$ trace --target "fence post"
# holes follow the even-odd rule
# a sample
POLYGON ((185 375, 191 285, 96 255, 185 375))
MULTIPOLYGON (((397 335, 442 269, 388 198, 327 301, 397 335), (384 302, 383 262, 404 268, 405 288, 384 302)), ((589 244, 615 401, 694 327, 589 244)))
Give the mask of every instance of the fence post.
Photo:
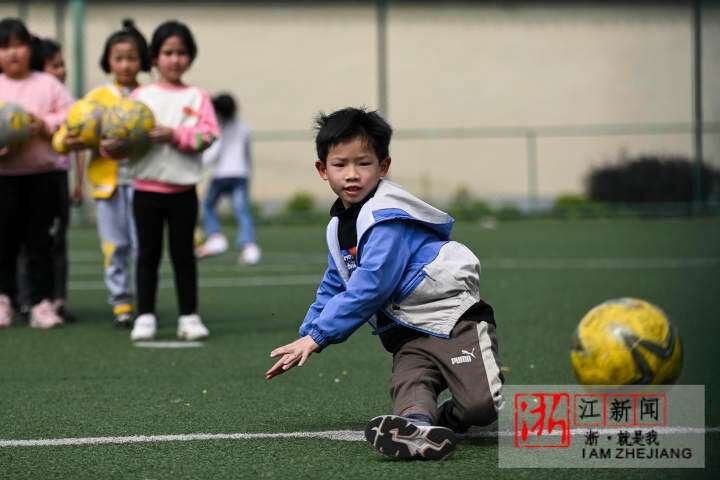
POLYGON ((693 82, 694 138, 694 163, 693 190, 694 210, 697 212, 702 206, 703 201, 702 182, 703 142, 703 119, 702 96, 702 0, 694 0, 693 5, 693 43, 694 47, 693 64, 693 82))
POLYGON ((377 81, 378 109, 387 120, 389 118, 388 105, 387 78, 387 30, 388 0, 376 0, 377 20, 377 81))
POLYGON ((538 209, 538 189, 537 142, 537 133, 533 130, 526 131, 527 172, 528 211, 533 212, 538 209))
POLYGON ((28 0, 20 0, 18 3, 18 17, 25 23, 29 22, 28 21, 29 13, 29 7, 28 0))
POLYGON ((71 11, 73 26, 73 34, 72 45, 74 56, 74 64, 72 69, 73 73, 73 92, 76 98, 81 98, 84 93, 84 44, 85 40, 84 36, 85 22, 85 0, 70 0, 71 11))

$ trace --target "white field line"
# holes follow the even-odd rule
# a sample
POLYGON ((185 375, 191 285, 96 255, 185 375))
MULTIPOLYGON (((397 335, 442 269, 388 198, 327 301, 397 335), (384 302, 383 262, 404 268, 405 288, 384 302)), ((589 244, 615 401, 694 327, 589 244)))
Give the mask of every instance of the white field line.
MULTIPOLYGON (((289 262, 302 263, 309 261, 316 262, 327 262, 327 254, 319 253, 314 253, 306 254, 295 252, 266 252, 267 262, 272 263, 281 264, 289 262)), ((101 250, 99 249, 70 250, 67 255, 72 263, 102 263, 103 258, 101 250)), ((227 253, 232 258, 236 259, 238 256, 227 253)), ((164 258, 167 258, 167 253, 163 253, 164 258)))
POLYGON ((134 347, 145 348, 171 349, 198 348, 204 346, 203 342, 195 341, 137 341, 132 343, 134 347))
MULTIPOLYGON (((651 259, 629 258, 597 258, 575 259, 562 258, 552 259, 494 259, 481 263, 484 270, 610 270, 708 268, 720 267, 720 257, 708 257, 706 258, 657 258, 651 259)), ((303 285, 318 283, 321 278, 321 274, 301 275, 274 275, 264 276, 246 275, 234 277, 200 278, 200 287, 243 287, 303 285)), ((72 280, 69 285, 70 290, 101 290, 105 288, 103 282, 94 281, 72 280)), ((265 268, 258 266, 257 271, 294 271, 305 268, 309 263, 302 265, 269 265, 265 268)), ((239 267, 217 265, 207 269, 201 267, 200 272, 207 271, 236 273, 240 271, 239 267)), ((98 276, 102 273, 99 267, 93 271, 98 276)), ((170 286, 161 284, 161 288, 170 288, 170 286)), ((84 268, 80 273, 90 273, 84 268)), ((74 273, 71 266, 71 275, 74 273)))
MULTIPOLYGON (((0 448, 51 446, 77 446, 111 444, 115 445, 124 444, 200 441, 229 440, 295 439, 324 439, 342 441, 364 441, 364 433, 360 431, 340 430, 336 431, 302 432, 267 433, 203 433, 159 435, 89 437, 35 439, 31 440, 17 439, 0 439, 0 448)), ((701 435, 720 432, 720 427, 656 427, 655 431, 662 435, 674 434, 679 435, 701 435)), ((464 439, 506 437, 515 436, 513 431, 479 431, 460 435, 464 439)), ((615 435, 622 429, 601 429, 596 431, 601 435, 615 435)), ((588 429, 571 429, 571 436, 583 436, 587 433, 588 429)), ((548 435, 561 435, 558 430, 548 435)))
MULTIPOLYGON (((720 257, 590 257, 520 258, 516 257, 508 258, 493 258, 481 259, 482 266, 487 268, 500 269, 655 269, 706 267, 714 267, 720 265, 720 257)), ((328 256, 321 254, 304 254, 293 252, 268 252, 263 262, 252 267, 241 267, 234 262, 215 265, 200 263, 200 269, 208 271, 253 271, 291 269, 312 265, 325 264, 328 256)), ((102 256, 99 250, 74 250, 68 253, 72 264, 89 263, 97 264, 96 272, 101 270, 102 256)), ((163 266, 168 267, 167 263, 163 266)))
POLYGON ((580 269, 605 269, 609 270, 648 269, 706 268, 720 266, 720 257, 690 257, 668 258, 629 258, 615 257, 613 258, 502 258, 490 259, 481 263, 483 267, 491 269, 527 270, 580 269))
MULTIPOLYGON (((321 279, 321 275, 317 274, 311 275, 268 276, 238 277, 212 278, 199 277, 199 288, 258 287, 292 286, 301 285, 317 285, 321 279)), ((68 289, 72 291, 99 291, 107 289, 103 281, 76 281, 74 280, 69 282, 68 289)), ((159 289, 169 289, 174 288, 174 283, 171 281, 160 281, 159 289)))
MULTIPOLYGON (((302 271, 318 271, 320 275, 327 264, 327 259, 321 261, 311 260, 301 263, 279 264, 262 264, 251 266, 242 266, 238 265, 233 262, 222 264, 212 265, 201 262, 198 265, 198 270, 200 274, 213 273, 228 273, 248 275, 262 273, 273 272, 288 273, 302 271)), ((91 276, 96 277, 102 274, 103 268, 99 261, 93 265, 87 264, 73 265, 70 272, 72 276, 91 276)), ((172 272, 171 264, 164 264, 160 267, 162 272, 172 272)))

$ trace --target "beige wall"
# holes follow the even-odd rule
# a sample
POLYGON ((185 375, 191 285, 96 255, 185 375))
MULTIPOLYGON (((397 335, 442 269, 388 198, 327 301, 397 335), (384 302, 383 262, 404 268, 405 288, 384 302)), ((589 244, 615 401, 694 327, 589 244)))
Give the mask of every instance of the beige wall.
MULTIPOLYGON (((616 6, 511 6, 440 2, 419 5, 392 2, 388 18, 388 60, 389 118, 399 134, 413 128, 429 134, 438 128, 533 127, 645 123, 692 122, 692 17, 688 7, 616 6)), ((377 108, 376 29, 374 3, 244 4, 197 3, 177 4, 168 12, 169 2, 87 2, 85 79, 88 87, 106 81, 96 65, 106 36, 120 26, 121 19, 130 15, 148 37, 159 22, 173 17, 190 24, 199 46, 199 57, 186 79, 211 91, 230 90, 242 101, 243 115, 260 138, 255 144, 256 174, 253 195, 257 200, 281 200, 297 190, 308 190, 327 200, 331 194, 313 171, 312 117, 316 112, 353 104, 377 108), (280 131, 293 130, 296 141, 272 141, 280 131)), ((394 178, 412 189, 439 199, 465 184, 480 195, 490 198, 523 198, 528 194, 525 138, 397 139, 392 144, 394 178)), ((537 138, 539 196, 582 191, 582 179, 591 166, 616 159, 621 153, 692 153, 692 138, 690 134, 550 137, 537 138)), ((705 11, 705 120, 720 122, 720 9, 705 11)), ((45 35, 54 35, 53 9, 40 2, 30 2, 29 27, 45 35)), ((719 165, 720 133, 706 135, 706 156, 719 165)), ((16 4, 0 4, 0 15, 17 14, 16 4)), ((69 41, 70 18, 64 27, 69 41)))

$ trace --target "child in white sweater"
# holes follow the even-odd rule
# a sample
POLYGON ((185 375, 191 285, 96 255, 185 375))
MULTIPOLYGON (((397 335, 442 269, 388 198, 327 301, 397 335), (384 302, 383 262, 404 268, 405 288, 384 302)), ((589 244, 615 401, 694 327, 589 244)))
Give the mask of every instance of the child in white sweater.
POLYGON ((197 49, 192 34, 186 25, 171 20, 161 25, 155 30, 150 47, 150 55, 160 77, 158 82, 140 87, 133 92, 131 97, 147 104, 154 113, 157 126, 148 134, 155 146, 133 163, 134 189, 133 208, 138 238, 137 279, 138 316, 131 332, 131 341, 154 339, 157 327, 155 306, 158 283, 158 273, 162 252, 164 224, 168 225, 170 254, 173 266, 178 306, 180 313, 176 335, 181 339, 194 340, 207 337, 209 332, 198 314, 197 287, 197 271, 193 242, 197 216, 197 196, 195 186, 200 181, 202 165, 201 152, 209 146, 220 133, 210 99, 206 92, 183 83, 182 76, 189 68, 196 55, 197 49))

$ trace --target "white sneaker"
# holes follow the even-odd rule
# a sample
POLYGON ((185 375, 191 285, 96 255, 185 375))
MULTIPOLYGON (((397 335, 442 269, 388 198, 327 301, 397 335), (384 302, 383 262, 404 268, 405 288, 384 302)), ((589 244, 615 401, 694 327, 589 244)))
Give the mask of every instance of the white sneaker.
POLYGON ((228 242, 226 237, 221 233, 216 233, 211 235, 210 235, 206 241, 196 249, 196 256, 200 258, 222 254, 228 250, 228 242))
POLYGON ((244 248, 239 258, 240 264, 251 265, 255 265, 260 261, 261 257, 261 250, 256 243, 247 243, 244 248))
POLYGON ((131 341, 146 341, 153 340, 155 336, 157 328, 157 321, 155 315, 147 313, 139 316, 135 319, 130 336, 131 341))
POLYGON ((209 336, 209 331, 206 326, 202 322, 200 316, 196 314, 192 314, 190 315, 186 315, 180 316, 178 321, 177 336, 178 338, 186 340, 196 340, 205 338, 209 336))
POLYGON ((12 323, 14 313, 9 296, 2 294, 0 297, 0 328, 5 328, 9 327, 12 323))
POLYGON ((31 328, 46 329, 52 328, 63 325, 63 320, 57 313, 51 302, 46 299, 32 307, 31 311, 29 324, 31 328))

